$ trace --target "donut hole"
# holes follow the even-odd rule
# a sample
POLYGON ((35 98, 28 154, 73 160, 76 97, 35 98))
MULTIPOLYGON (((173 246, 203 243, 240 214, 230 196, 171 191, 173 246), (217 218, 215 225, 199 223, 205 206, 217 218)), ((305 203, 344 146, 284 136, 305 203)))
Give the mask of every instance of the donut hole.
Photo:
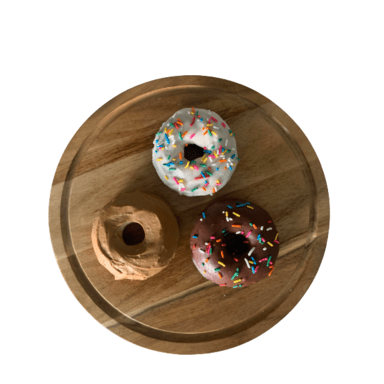
POLYGON ((248 250, 248 245, 247 240, 244 235, 231 233, 227 235, 225 241, 226 245, 226 249, 229 254, 233 256, 239 256, 247 252, 248 250))
POLYGON ((128 224, 127 224, 123 230, 122 235, 123 241, 124 239, 125 244, 130 246, 139 244, 143 242, 145 238, 145 233, 143 228, 139 223, 133 222, 128 224))
POLYGON ((203 156, 204 156, 204 149, 195 144, 189 144, 184 147, 184 158, 188 160, 188 161, 192 161, 203 156))

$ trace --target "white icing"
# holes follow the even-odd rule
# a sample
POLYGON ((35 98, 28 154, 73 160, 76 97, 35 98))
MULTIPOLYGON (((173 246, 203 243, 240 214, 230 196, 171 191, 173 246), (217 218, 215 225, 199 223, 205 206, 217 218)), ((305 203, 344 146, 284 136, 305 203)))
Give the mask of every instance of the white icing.
POLYGON ((152 162, 160 178, 168 187, 182 195, 195 196, 212 195, 214 187, 216 192, 225 186, 231 177, 239 161, 235 138, 229 127, 217 113, 208 110, 196 109, 194 114, 191 108, 185 108, 176 112, 173 116, 163 123, 154 140, 154 147, 152 153, 152 162), (203 157, 195 159, 195 165, 190 162, 187 168, 188 160, 184 158, 184 148, 186 144, 195 144, 212 153, 205 153, 203 157), (178 128, 170 126, 176 123, 178 119, 184 124, 178 128), (183 135, 187 131, 181 140, 179 134, 183 135), (193 116, 195 120, 191 127, 193 116), (181 151, 182 157, 181 161, 179 155, 181 151), (213 125, 207 127, 207 123, 213 125), (208 134, 208 128, 212 135, 208 134), (206 177, 202 177, 202 171, 206 177), (202 178, 196 180, 197 176, 202 178), (208 170, 212 176, 207 173, 208 170))

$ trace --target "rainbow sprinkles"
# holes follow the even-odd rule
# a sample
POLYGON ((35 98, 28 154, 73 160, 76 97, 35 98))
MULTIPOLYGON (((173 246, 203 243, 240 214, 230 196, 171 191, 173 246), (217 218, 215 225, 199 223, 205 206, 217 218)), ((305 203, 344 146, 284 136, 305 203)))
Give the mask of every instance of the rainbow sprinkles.
POLYGON ((192 252, 192 258, 196 267, 206 278, 223 287, 241 288, 271 275, 275 267, 279 249, 279 235, 276 227, 268 213, 260 207, 247 201, 232 200, 218 201, 206 208, 196 222, 190 240, 190 245, 192 252))
POLYGON ((170 188, 182 195, 193 196, 212 195, 225 186, 230 179, 240 159, 238 158, 235 136, 229 127, 217 113, 208 110, 191 108, 185 108, 178 111, 163 124, 155 136, 152 154, 152 162, 161 180, 170 188))

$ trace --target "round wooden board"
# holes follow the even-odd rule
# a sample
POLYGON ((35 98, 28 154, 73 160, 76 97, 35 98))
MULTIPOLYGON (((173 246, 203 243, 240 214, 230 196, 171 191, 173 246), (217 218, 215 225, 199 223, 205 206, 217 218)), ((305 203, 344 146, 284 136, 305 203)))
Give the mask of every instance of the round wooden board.
POLYGON ((315 152, 305 135, 289 116, 268 99, 243 85, 217 78, 194 76, 182 76, 155 80, 130 89, 111 100, 94 113, 76 133, 63 154, 54 177, 50 200, 50 233, 57 261, 65 279, 77 299, 99 322, 116 334, 140 346, 159 351, 181 354, 207 353, 231 348, 255 338, 275 325, 298 303, 315 277, 325 251, 329 225, 329 198, 324 174, 315 152), (280 251, 273 274, 259 283, 240 289, 220 287, 204 279, 192 263, 189 245, 189 237, 195 220, 204 208, 217 199, 226 197, 244 199, 260 205, 270 213, 279 231, 280 251), (158 195, 170 205, 179 224, 180 236, 175 256, 164 270, 146 281, 115 281, 112 275, 99 264, 94 253, 91 240, 91 227, 97 212, 122 191, 131 192, 137 189, 158 195), (241 161, 228 184, 213 196, 201 197, 184 197, 167 188, 157 175, 151 161, 151 152, 155 134, 163 122, 180 109, 192 106, 215 111, 227 122, 236 135, 238 152, 241 161))

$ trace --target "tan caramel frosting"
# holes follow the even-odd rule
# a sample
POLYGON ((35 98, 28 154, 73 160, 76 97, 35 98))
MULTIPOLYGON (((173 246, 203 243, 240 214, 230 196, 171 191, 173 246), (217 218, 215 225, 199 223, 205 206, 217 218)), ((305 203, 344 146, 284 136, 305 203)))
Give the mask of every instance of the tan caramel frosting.
POLYGON ((132 193, 123 193, 106 205, 98 214, 93 224, 92 233, 92 243, 98 260, 108 271, 114 275, 116 280, 124 279, 137 280, 144 280, 156 274, 166 267, 174 255, 178 240, 179 234, 177 222, 169 206, 160 198, 154 195, 141 192, 138 190, 132 193), (145 233, 145 238, 141 243, 134 245, 127 245, 123 239, 123 231, 128 223, 137 223, 141 225, 145 233))

